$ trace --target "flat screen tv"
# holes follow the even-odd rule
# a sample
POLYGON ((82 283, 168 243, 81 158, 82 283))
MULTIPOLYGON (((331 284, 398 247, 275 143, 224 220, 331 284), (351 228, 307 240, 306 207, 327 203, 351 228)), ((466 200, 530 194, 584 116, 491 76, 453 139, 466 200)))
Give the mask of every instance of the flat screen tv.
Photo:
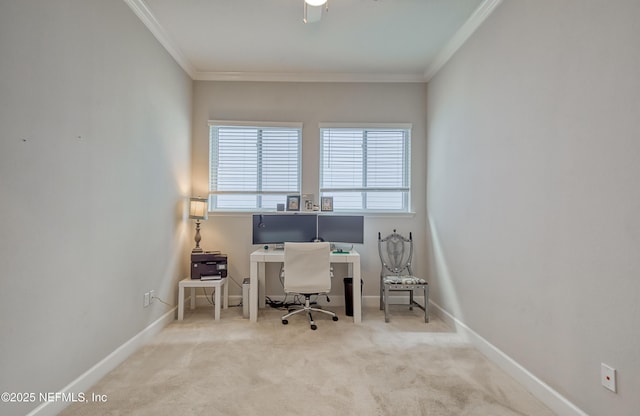
POLYGON ((317 221, 317 214, 254 214, 252 227, 253 233, 253 244, 258 244, 262 245, 269 244, 281 244, 287 242, 311 242, 316 239, 317 221))
POLYGON ((363 244, 363 239, 364 217, 356 215, 318 215, 318 239, 333 243, 340 243, 363 244))

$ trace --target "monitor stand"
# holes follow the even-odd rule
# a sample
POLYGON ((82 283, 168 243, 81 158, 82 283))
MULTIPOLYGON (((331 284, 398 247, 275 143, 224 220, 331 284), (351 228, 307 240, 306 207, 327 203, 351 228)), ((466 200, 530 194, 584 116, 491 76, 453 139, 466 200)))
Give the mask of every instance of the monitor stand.
POLYGON ((336 253, 348 253, 353 250, 353 244, 340 244, 332 243, 331 246, 331 251, 335 252, 336 253))

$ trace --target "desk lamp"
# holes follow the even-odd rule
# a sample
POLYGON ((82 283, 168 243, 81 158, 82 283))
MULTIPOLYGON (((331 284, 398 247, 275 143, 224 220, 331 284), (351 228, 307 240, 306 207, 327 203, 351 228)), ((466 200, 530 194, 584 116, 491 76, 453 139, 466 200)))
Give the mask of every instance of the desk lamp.
POLYGON ((196 245, 192 252, 193 253, 202 253, 203 251, 199 244, 201 240, 200 231, 200 220, 206 220, 208 217, 208 202, 206 198, 191 197, 190 200, 189 219, 196 219, 196 230, 195 239, 196 245))

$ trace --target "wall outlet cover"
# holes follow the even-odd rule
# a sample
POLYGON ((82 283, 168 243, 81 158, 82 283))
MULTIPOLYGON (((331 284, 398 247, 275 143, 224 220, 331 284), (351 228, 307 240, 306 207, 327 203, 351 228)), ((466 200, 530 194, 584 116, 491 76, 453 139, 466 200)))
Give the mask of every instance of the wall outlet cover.
POLYGON ((601 365, 601 382, 604 387, 610 390, 615 393, 616 391, 616 370, 613 368, 603 363, 601 365))

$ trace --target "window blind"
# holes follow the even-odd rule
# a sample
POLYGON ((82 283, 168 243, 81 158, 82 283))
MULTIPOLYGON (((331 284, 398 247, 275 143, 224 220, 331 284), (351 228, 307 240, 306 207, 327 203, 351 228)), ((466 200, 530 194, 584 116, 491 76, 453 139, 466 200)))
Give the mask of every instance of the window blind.
POLYGON ((215 210, 238 210, 275 209, 278 202, 284 202, 287 194, 299 194, 301 183, 300 165, 301 143, 301 127, 296 127, 225 125, 211 124, 210 129, 210 180, 209 184, 210 206, 215 210))
POLYGON ((410 128, 386 128, 326 127, 321 129, 321 164, 320 192, 322 196, 332 196, 334 200, 334 210, 381 211, 398 211, 405 212, 409 210, 410 183, 410 128))

